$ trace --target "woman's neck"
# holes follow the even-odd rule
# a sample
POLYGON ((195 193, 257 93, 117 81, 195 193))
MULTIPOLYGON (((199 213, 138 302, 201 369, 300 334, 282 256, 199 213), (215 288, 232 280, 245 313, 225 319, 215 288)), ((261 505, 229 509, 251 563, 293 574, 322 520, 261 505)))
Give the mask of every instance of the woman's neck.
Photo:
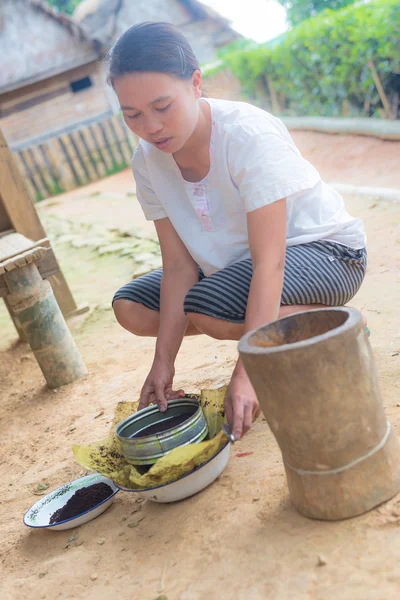
POLYGON ((207 174, 210 168, 210 156, 209 151, 212 125, 211 120, 211 110, 208 102, 204 101, 199 101, 199 117, 195 128, 191 136, 182 148, 177 152, 172 154, 184 178, 189 181, 198 181, 204 178, 207 174))

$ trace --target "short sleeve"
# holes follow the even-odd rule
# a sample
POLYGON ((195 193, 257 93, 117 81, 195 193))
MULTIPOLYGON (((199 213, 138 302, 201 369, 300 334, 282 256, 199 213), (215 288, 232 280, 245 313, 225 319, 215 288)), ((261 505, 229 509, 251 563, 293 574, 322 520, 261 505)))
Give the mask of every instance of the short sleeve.
POLYGON ((288 133, 276 129, 272 132, 261 132, 252 136, 243 134, 230 141, 228 161, 232 180, 238 189, 245 207, 246 213, 284 198, 290 198, 314 187, 320 179, 318 172, 308 161, 303 158, 288 133))
POLYGON ((146 220, 152 221, 162 219, 167 216, 157 196, 153 190, 150 182, 148 173, 140 144, 134 154, 132 161, 132 170, 136 185, 136 191, 137 197, 140 203, 145 216, 146 220))

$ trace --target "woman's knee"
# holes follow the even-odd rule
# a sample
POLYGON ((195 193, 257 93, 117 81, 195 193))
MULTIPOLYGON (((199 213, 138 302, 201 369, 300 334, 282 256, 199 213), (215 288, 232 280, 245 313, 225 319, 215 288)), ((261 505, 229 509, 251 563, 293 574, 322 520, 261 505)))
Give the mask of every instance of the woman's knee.
POLYGON ((140 336, 145 336, 154 335, 153 330, 152 323, 149 323, 149 319, 147 318, 145 313, 150 312, 150 309, 148 309, 139 303, 124 299, 118 299, 113 302, 113 308, 116 319, 121 326, 133 334, 140 336))
POLYGON ((113 302, 113 310, 116 318, 118 322, 121 326, 125 327, 125 323, 131 318, 132 314, 132 302, 128 300, 124 299, 118 299, 113 302))

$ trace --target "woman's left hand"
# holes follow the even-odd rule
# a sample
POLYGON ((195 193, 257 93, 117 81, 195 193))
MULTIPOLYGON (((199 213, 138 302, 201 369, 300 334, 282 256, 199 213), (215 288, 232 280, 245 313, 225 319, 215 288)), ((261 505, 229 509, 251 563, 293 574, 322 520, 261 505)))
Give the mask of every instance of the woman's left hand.
POLYGON ((235 440, 240 439, 251 427, 253 422, 260 413, 259 404, 255 392, 245 371, 243 369, 238 372, 233 373, 225 398, 225 412, 235 440))

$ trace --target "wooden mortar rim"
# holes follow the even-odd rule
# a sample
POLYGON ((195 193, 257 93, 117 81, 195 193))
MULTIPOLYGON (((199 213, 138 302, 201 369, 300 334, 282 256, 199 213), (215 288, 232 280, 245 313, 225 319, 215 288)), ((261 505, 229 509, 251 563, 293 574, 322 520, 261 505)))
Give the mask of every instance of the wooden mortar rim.
POLYGON ((241 339, 238 346, 239 353, 257 355, 276 354, 274 353, 292 351, 308 347, 327 340, 348 331, 361 322, 361 314, 357 309, 344 307, 332 307, 306 311, 283 317, 278 321, 288 320, 307 313, 336 312, 347 314, 347 318, 343 324, 324 333, 296 342, 270 346, 261 346, 251 345, 250 341, 259 331, 267 329, 277 321, 271 323, 257 328, 245 334, 241 339))

